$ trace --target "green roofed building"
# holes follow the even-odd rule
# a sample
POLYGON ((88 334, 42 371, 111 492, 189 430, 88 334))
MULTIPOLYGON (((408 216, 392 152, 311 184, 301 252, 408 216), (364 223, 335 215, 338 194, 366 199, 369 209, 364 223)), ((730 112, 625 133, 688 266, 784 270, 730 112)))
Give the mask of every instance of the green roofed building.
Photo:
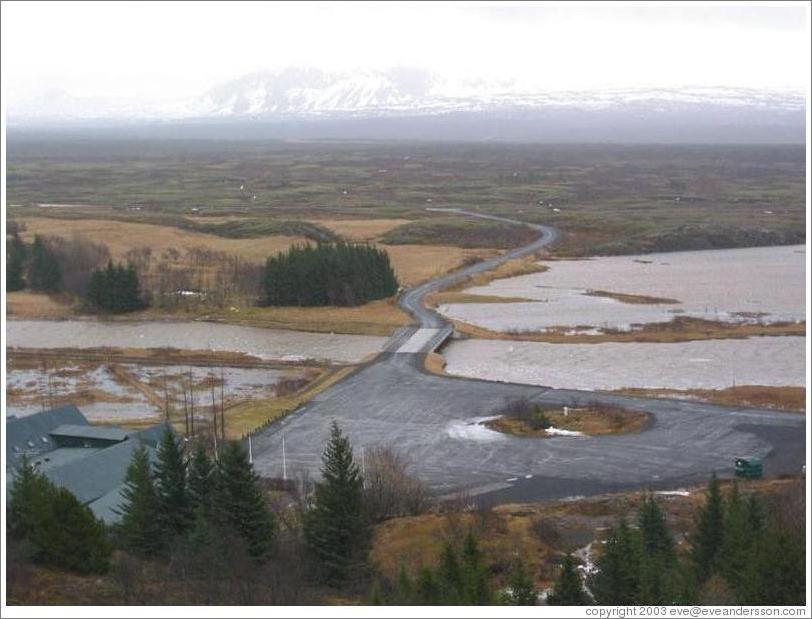
POLYGON ((153 459, 158 442, 166 427, 163 423, 140 431, 127 431, 119 428, 91 425, 78 408, 70 405, 23 417, 8 416, 6 423, 7 489, 11 485, 14 470, 25 457, 54 483, 67 489, 92 509, 96 516, 108 523, 113 523, 119 518, 116 509, 122 501, 120 494, 123 487, 123 480, 134 449, 143 444, 153 459))

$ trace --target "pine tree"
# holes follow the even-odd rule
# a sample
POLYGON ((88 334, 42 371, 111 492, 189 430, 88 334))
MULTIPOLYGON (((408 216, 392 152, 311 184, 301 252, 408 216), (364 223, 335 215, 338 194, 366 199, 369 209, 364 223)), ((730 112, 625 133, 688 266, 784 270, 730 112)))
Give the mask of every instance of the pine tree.
POLYGON ((649 556, 658 556, 666 558, 671 558, 675 556, 673 537, 666 522, 664 513, 652 495, 648 495, 643 500, 638 513, 638 526, 642 537, 643 549, 649 556))
POLYGON ((774 523, 761 532, 755 544, 751 562, 748 567, 748 572, 744 580, 748 586, 743 588, 738 598, 739 603, 751 605, 803 605, 805 598, 805 573, 806 565, 804 528, 800 527, 795 531, 778 523, 774 523))
POLYGON ((630 529, 626 521, 622 521, 610 531, 603 547, 603 552, 596 563, 597 571, 591 578, 589 586, 594 598, 599 604, 610 605, 630 605, 636 603, 640 587, 639 577, 642 548, 640 536, 630 529))
POLYGON ((15 471, 14 480, 9 493, 8 516, 8 534, 15 539, 27 541, 33 557, 37 562, 81 573, 102 573, 108 570, 111 549, 104 526, 92 513, 90 509, 77 500, 75 496, 65 489, 57 487, 37 471, 25 457, 15 471))
POLYGON ((159 513, 162 524, 166 531, 175 534, 181 534, 188 528, 192 517, 190 499, 187 491, 186 468, 180 443, 172 430, 167 425, 158 447, 155 468, 155 476, 159 513))
POLYGON ((437 576, 444 603, 454 605, 463 599, 464 591, 463 574, 458 560, 456 551, 451 543, 446 542, 443 547, 440 559, 440 563, 437 576))
POLYGON ((491 603, 491 594, 488 584, 485 567, 482 563, 481 556, 476 538, 470 529, 464 539, 462 553, 463 577, 463 604, 472 605, 487 605, 491 603))
POLYGON ((718 480, 715 474, 711 477, 706 493, 706 503, 698 510, 695 520, 695 530, 691 538, 692 546, 692 558, 697 582, 702 583, 712 574, 716 566, 717 556, 722 546, 724 534, 724 521, 725 515, 724 504, 718 480))
POLYGON ((562 561, 558 578, 554 584, 552 592, 548 595, 547 600, 548 604, 552 606, 575 606, 586 605, 590 603, 589 597, 584 589, 582 577, 578 571, 576 562, 572 555, 567 554, 562 561))
POLYGON ((638 602, 642 604, 661 604, 672 603, 677 596, 675 585, 676 554, 675 554, 673 538, 666 522, 664 514, 652 494, 648 495, 642 502, 638 515, 638 524, 642 546, 642 552, 639 577, 640 585, 638 602))
POLYGON ((400 564, 396 588, 396 600, 399 605, 413 605, 414 588, 414 584, 408 572, 403 564, 400 564))
POLYGON ((512 605, 523 606, 529 606, 536 605, 538 594, 532 580, 526 572, 524 564, 522 560, 515 560, 509 584, 510 594, 507 602, 512 605))
POLYGON ((13 481, 9 491, 8 510, 8 531, 10 536, 15 539, 23 539, 29 536, 44 509, 44 504, 48 498, 50 483, 44 476, 36 470, 27 457, 25 455, 14 471, 13 481))
POLYGON ((198 440, 194 445, 188 466, 187 485, 191 511, 203 510, 207 512, 210 507, 216 483, 216 469, 202 442, 198 440))
POLYGON ((31 248, 31 257, 29 262, 28 283, 32 290, 51 293, 60 291, 62 275, 59 263, 53 252, 47 245, 41 236, 36 235, 31 248))
POLYGON ((35 560, 56 567, 82 573, 103 573, 108 570, 112 548, 107 538, 104 524, 94 516, 91 510, 66 489, 53 486, 49 489, 45 513, 41 514, 38 525, 32 530, 29 539, 34 551, 35 560))
POLYGON ((321 306, 326 305, 354 306, 376 299, 384 298, 397 293, 398 283, 386 252, 370 245, 339 243, 322 243, 317 246, 296 246, 267 260, 263 281, 264 294, 261 302, 265 305, 321 306))
POLYGON ((124 479, 125 486, 121 494, 124 500, 117 510, 121 517, 118 527, 125 548, 134 553, 149 557, 161 555, 165 550, 165 539, 158 494, 155 487, 149 455, 145 447, 141 445, 135 449, 124 479))
POLYGON ((229 442, 222 450, 218 464, 218 500, 231 525, 236 529, 246 542, 249 554, 257 560, 266 559, 272 547, 276 533, 276 520, 268 508, 259 485, 259 479, 248 459, 248 454, 239 442, 229 442))
POLYGON ((417 603, 421 605, 439 605, 442 601, 440 588, 434 573, 432 569, 426 566, 421 566, 418 572, 416 584, 416 593, 417 603))
POLYGON ((134 311, 143 308, 145 304, 141 298, 138 276, 134 265, 114 264, 111 259, 105 268, 94 270, 91 274, 86 294, 89 304, 97 308, 115 313, 122 313, 134 311))
POLYGON ((25 289, 25 282, 24 275, 27 250, 25 244, 15 231, 11 240, 7 245, 6 288, 7 292, 19 291, 25 289))
POLYGON ((362 480, 358 467, 354 461, 349 439, 342 432, 334 421, 331 426, 330 437, 322 457, 322 481, 316 485, 312 506, 305 515, 304 530, 307 547, 313 556, 324 569, 326 578, 332 582, 341 582, 351 577, 365 562, 369 547, 370 531, 363 505, 362 480))

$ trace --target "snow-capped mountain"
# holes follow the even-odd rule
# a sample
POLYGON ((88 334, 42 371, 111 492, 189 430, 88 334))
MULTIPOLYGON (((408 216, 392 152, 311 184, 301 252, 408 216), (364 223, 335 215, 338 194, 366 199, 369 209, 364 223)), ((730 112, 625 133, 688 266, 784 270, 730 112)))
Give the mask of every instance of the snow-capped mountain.
POLYGON ((590 91, 547 91, 522 88, 512 81, 491 82, 483 80, 446 80, 424 71, 413 69, 398 69, 339 74, 313 70, 288 69, 280 72, 249 75, 219 86, 189 105, 185 111, 188 115, 202 117, 253 117, 298 116, 333 114, 376 115, 391 113, 442 113, 452 111, 478 111, 502 108, 578 107, 584 109, 598 109, 626 105, 651 105, 663 108, 690 105, 711 105, 773 107, 777 109, 804 109, 804 98, 801 93, 732 88, 622 89, 590 91))
MULTIPOLYGON (((708 127, 722 127, 735 141, 770 141, 771 131, 777 141, 803 141, 805 96, 797 91, 720 87, 648 88, 623 88, 582 91, 557 91, 522 86, 511 80, 496 81, 448 79, 420 69, 400 68, 386 70, 334 73, 313 69, 291 68, 279 71, 252 74, 221 84, 199 97, 145 105, 130 101, 76 98, 64 93, 52 93, 22 106, 9 106, 8 125, 25 127, 97 123, 105 124, 246 122, 279 123, 294 121, 310 121, 308 138, 320 135, 312 123, 330 123, 367 120, 384 129, 381 137, 401 137, 402 127, 393 133, 380 123, 386 120, 415 123, 422 117, 430 128, 424 131, 430 139, 438 129, 434 118, 463 119, 466 126, 488 125, 489 129, 470 139, 520 139, 527 133, 551 139, 568 139, 569 134, 585 140, 623 139, 622 128, 643 137, 648 126, 655 136, 673 126, 681 138, 688 139, 683 129, 690 125, 699 138, 708 127), (746 132, 754 126, 763 134, 750 138, 746 132), (744 131, 738 139, 734 135, 736 126, 744 131), (606 127, 614 128, 615 133, 606 134, 606 127)), ((351 137, 351 130, 332 130, 323 137, 351 137)), ((467 139, 462 130, 447 139, 467 139)))

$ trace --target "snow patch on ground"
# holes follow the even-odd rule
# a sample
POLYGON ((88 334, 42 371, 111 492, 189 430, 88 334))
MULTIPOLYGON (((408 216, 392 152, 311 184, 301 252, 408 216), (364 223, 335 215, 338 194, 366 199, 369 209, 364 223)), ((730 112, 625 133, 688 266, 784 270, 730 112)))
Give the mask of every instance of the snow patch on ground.
POLYGON ((452 438, 462 440, 467 440, 479 442, 492 442, 506 439, 502 433, 487 428, 484 424, 488 421, 494 420, 500 418, 500 415, 492 416, 479 417, 462 420, 455 420, 449 423, 446 427, 446 433, 452 438))
POLYGON ((578 437, 585 436, 582 432, 556 428, 554 427, 545 428, 545 432, 549 435, 554 436, 561 436, 578 437))

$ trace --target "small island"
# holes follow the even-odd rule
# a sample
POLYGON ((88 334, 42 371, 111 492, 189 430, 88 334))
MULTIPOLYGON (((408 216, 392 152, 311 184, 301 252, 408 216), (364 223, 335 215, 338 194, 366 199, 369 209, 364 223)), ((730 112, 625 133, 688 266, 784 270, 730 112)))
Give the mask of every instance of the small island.
POLYGON ((489 419, 484 425, 493 430, 520 437, 545 438, 556 436, 590 436, 634 433, 643 430, 649 422, 650 417, 646 412, 595 403, 591 403, 581 407, 566 407, 544 406, 525 399, 518 399, 510 402, 500 416, 489 419))

